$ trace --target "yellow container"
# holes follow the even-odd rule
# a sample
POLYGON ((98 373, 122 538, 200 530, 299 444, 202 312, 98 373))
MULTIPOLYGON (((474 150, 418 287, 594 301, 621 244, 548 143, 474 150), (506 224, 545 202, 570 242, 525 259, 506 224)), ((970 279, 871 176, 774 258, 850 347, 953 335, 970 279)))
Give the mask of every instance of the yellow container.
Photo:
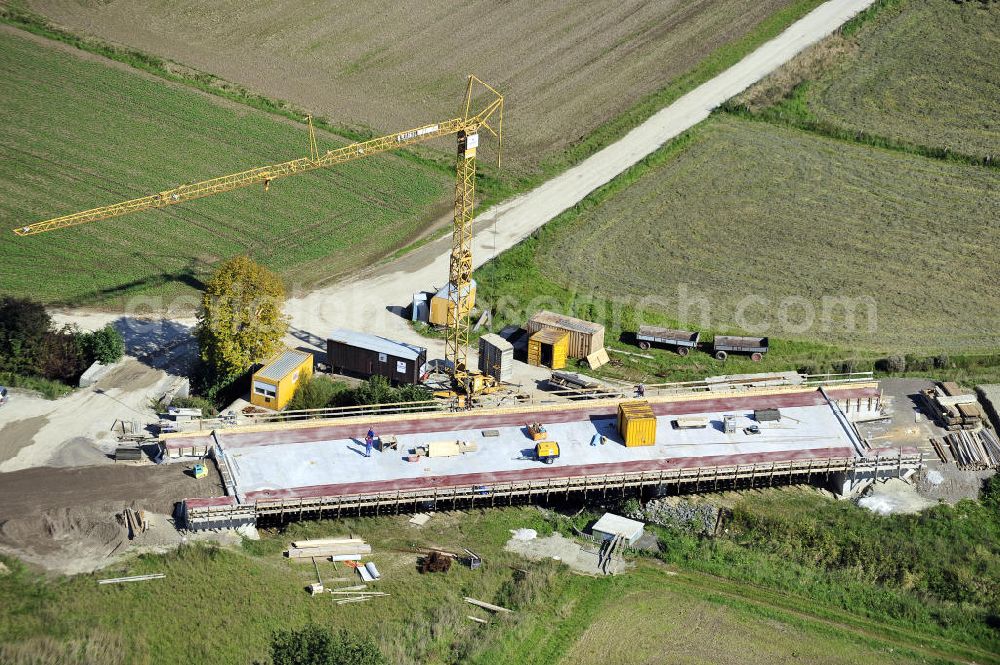
POLYGON ((291 399, 298 385, 313 375, 313 354, 295 350, 287 350, 274 358, 253 375, 251 385, 251 403, 257 406, 277 410, 283 409, 291 399))
MULTIPOLYGON (((428 322, 433 325, 443 326, 448 325, 449 310, 459 300, 456 290, 446 285, 431 298, 428 322)), ((468 298, 463 310, 459 309, 455 314, 460 317, 471 311, 475 304, 476 290, 476 284, 473 279, 468 288, 468 298)))
POLYGON ((569 344, 569 333, 564 331, 552 329, 544 329, 537 332, 530 337, 528 343, 528 364, 535 366, 547 366, 554 370, 562 369, 566 366, 569 344))
POLYGON ((618 429, 627 447, 648 446, 656 445, 656 418, 651 407, 647 401, 630 401, 620 403, 618 411, 618 429))

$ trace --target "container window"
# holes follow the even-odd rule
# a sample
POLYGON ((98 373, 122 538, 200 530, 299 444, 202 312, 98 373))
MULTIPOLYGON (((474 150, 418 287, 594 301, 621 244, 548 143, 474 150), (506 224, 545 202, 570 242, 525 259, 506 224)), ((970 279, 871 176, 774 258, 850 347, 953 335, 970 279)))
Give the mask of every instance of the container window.
POLYGON ((253 391, 255 394, 270 398, 276 397, 276 388, 268 384, 257 381, 255 381, 253 385, 253 391))

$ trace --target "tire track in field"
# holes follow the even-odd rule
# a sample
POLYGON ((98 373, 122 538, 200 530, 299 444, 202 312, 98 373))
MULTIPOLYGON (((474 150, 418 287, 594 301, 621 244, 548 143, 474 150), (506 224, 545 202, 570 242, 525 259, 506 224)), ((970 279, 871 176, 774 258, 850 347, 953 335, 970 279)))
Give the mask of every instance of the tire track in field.
POLYGON ((851 615, 841 610, 824 606, 823 610, 837 618, 818 615, 801 606, 820 605, 806 598, 800 598, 764 587, 685 569, 668 578, 669 583, 684 587, 690 591, 707 592, 761 608, 776 610, 807 621, 819 624, 866 639, 878 641, 931 658, 961 662, 970 665, 981 665, 985 663, 1000 663, 1000 656, 974 646, 956 642, 937 636, 930 637, 893 624, 887 624, 863 615, 851 615), (941 646, 929 646, 929 642, 941 646))

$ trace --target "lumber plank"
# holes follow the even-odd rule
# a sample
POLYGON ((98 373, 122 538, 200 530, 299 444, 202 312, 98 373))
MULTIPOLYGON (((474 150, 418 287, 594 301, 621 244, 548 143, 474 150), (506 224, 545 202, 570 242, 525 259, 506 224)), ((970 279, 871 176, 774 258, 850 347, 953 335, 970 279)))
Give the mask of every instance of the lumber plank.
POLYGON ((468 597, 463 597, 466 602, 477 606, 486 609, 496 612, 513 613, 513 610, 481 601, 468 597))

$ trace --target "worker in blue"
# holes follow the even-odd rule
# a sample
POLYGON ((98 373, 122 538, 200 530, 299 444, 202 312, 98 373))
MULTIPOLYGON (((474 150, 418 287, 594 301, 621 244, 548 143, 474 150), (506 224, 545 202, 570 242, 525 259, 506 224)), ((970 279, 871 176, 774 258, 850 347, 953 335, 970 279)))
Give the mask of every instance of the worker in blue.
POLYGON ((366 435, 365 439, 365 443, 366 457, 370 457, 374 441, 375 435, 374 429, 370 427, 366 435))

